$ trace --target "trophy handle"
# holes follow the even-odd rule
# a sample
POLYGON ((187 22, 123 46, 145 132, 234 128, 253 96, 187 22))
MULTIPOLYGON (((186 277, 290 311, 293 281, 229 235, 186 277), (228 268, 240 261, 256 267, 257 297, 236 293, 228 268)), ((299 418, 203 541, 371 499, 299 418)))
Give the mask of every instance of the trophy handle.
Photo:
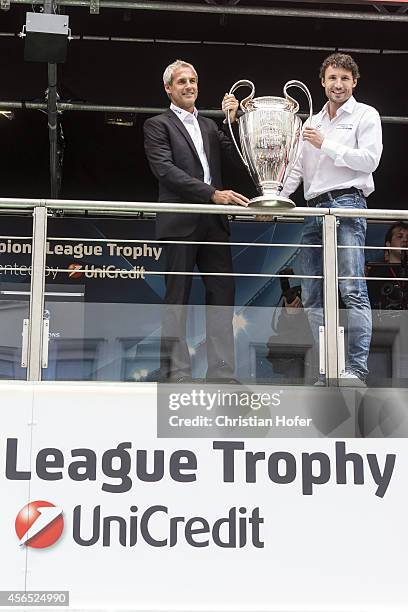
POLYGON ((296 80, 290 80, 284 85, 283 92, 286 98, 289 98, 295 105, 297 107, 295 113, 299 109, 299 105, 297 101, 287 94, 287 89, 291 87, 296 87, 302 90, 306 95, 308 100, 309 106, 309 118, 305 121, 309 121, 310 126, 313 114, 313 107, 312 98, 309 90, 305 84, 300 81, 296 80))
MULTIPOLYGON (((233 94, 238 88, 245 86, 250 87, 252 91, 251 91, 250 95, 243 99, 240 104, 241 109, 244 113, 246 109, 245 104, 246 104, 253 99, 255 92, 255 86, 251 81, 247 80, 240 80, 235 83, 230 89, 229 94, 233 94)), ((228 112, 227 117, 228 124, 230 133, 232 140, 241 159, 245 166, 249 171, 249 166, 247 162, 244 158, 239 148, 234 135, 231 125, 230 116, 230 112, 228 112)))
POLYGON ((240 106, 242 111, 245 112, 246 108, 246 103, 253 99, 255 92, 255 88, 254 83, 248 80, 241 80, 234 83, 234 84, 230 89, 229 94, 233 94, 238 88, 246 86, 251 88, 251 92, 250 95, 245 98, 241 101, 240 106))
MULTIPOLYGON (((285 97, 291 101, 294 105, 295 113, 299 110, 299 103, 287 94, 287 89, 291 87, 296 87, 302 90, 306 94, 309 105, 309 116, 306 120, 305 125, 308 120, 310 126, 313 114, 313 107, 312 98, 309 90, 305 84, 296 80, 290 80, 284 86, 283 90, 285 97)), ((291 164, 290 162, 286 169, 285 174, 282 180, 283 184, 297 163, 300 155, 299 136, 294 133, 291 145, 291 151, 293 151, 291 164)), ((296 132, 301 131, 302 125, 300 118, 296 116, 295 121, 299 124, 296 132)))

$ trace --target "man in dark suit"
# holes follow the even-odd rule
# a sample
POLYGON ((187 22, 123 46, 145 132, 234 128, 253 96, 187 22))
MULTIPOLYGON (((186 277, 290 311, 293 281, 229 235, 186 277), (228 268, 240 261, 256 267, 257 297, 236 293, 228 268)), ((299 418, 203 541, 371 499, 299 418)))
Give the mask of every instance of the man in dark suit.
MULTIPOLYGON (((158 213, 156 221, 156 237, 161 240, 175 240, 181 242, 163 245, 166 261, 166 271, 179 274, 166 275, 165 311, 162 321, 161 356, 161 380, 184 382, 191 380, 191 360, 186 340, 186 313, 192 282, 192 273, 196 264, 202 275, 206 293, 206 316, 207 380, 228 380, 233 377, 235 366, 232 322, 234 299, 234 280, 232 274, 232 260, 229 244, 229 225, 226 215, 194 213, 158 213), (204 273, 218 273, 213 276, 204 273)), ((195 105, 198 93, 198 77, 193 65, 178 59, 168 66, 163 75, 164 88, 171 102, 170 110, 160 115, 149 119, 144 123, 145 150, 150 166, 159 183, 159 202, 170 202, 228 204, 247 206, 248 198, 231 190, 222 190, 221 164, 223 155, 238 158, 232 143, 212 120, 198 115, 195 105)), ((231 121, 235 121, 238 103, 234 96, 225 94, 222 106, 225 113, 230 112, 231 121)))

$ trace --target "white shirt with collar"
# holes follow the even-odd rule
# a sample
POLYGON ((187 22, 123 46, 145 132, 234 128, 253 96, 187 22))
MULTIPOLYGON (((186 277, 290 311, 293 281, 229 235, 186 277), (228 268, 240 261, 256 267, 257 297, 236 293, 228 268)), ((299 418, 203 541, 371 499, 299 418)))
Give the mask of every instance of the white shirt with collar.
POLYGON ((193 142, 200 160, 204 173, 204 183, 211 185, 211 177, 210 170, 206 154, 204 149, 202 136, 199 124, 197 118, 198 112, 195 107, 193 113, 187 111, 178 107, 171 102, 170 108, 182 122, 187 130, 193 142))
POLYGON ((374 191, 374 183, 372 174, 379 164, 382 151, 382 133, 380 116, 373 107, 357 102, 352 95, 337 111, 335 116, 331 121, 328 111, 328 101, 319 113, 312 118, 312 126, 320 131, 324 137, 321 149, 314 147, 311 143, 301 140, 299 157, 293 169, 285 182, 281 195, 287 197, 293 193, 303 178, 305 199, 309 200, 329 191, 354 187, 361 190, 367 196, 374 191))

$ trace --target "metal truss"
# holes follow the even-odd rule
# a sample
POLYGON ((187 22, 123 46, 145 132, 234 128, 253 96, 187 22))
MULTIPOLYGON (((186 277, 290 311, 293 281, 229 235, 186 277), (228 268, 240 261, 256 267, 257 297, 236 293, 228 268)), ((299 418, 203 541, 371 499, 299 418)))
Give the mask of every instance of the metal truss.
MULTIPOLYGON (((175 2, 162 2, 131 0, 55 0, 54 6, 81 7, 88 7, 91 13, 98 14, 102 8, 117 9, 195 13, 204 13, 224 15, 235 15, 308 18, 318 18, 342 20, 407 22, 406 7, 397 2, 390 2, 370 3, 369 7, 374 6, 377 10, 370 13, 346 10, 318 9, 312 9, 259 6, 237 6, 239 0, 229 0, 227 4, 220 5, 210 0, 195 4, 175 2), (396 5, 397 9, 392 12, 387 8, 396 5)), ((7 11, 12 4, 33 6, 44 4, 44 0, 0 0, 0 8, 7 11)), ((327 5, 332 2, 326 0, 327 5)), ((310 0, 299 0, 305 2, 310 0)))

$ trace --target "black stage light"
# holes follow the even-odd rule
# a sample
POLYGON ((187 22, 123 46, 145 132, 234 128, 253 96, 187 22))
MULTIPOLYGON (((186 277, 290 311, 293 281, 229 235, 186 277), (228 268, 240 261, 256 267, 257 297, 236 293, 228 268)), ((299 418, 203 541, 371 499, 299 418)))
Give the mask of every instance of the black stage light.
POLYGON ((26 23, 23 29, 22 36, 25 36, 25 42, 24 57, 25 61, 56 63, 62 63, 66 61, 67 48, 67 44, 69 36, 69 17, 66 15, 27 12, 26 17, 26 23))

